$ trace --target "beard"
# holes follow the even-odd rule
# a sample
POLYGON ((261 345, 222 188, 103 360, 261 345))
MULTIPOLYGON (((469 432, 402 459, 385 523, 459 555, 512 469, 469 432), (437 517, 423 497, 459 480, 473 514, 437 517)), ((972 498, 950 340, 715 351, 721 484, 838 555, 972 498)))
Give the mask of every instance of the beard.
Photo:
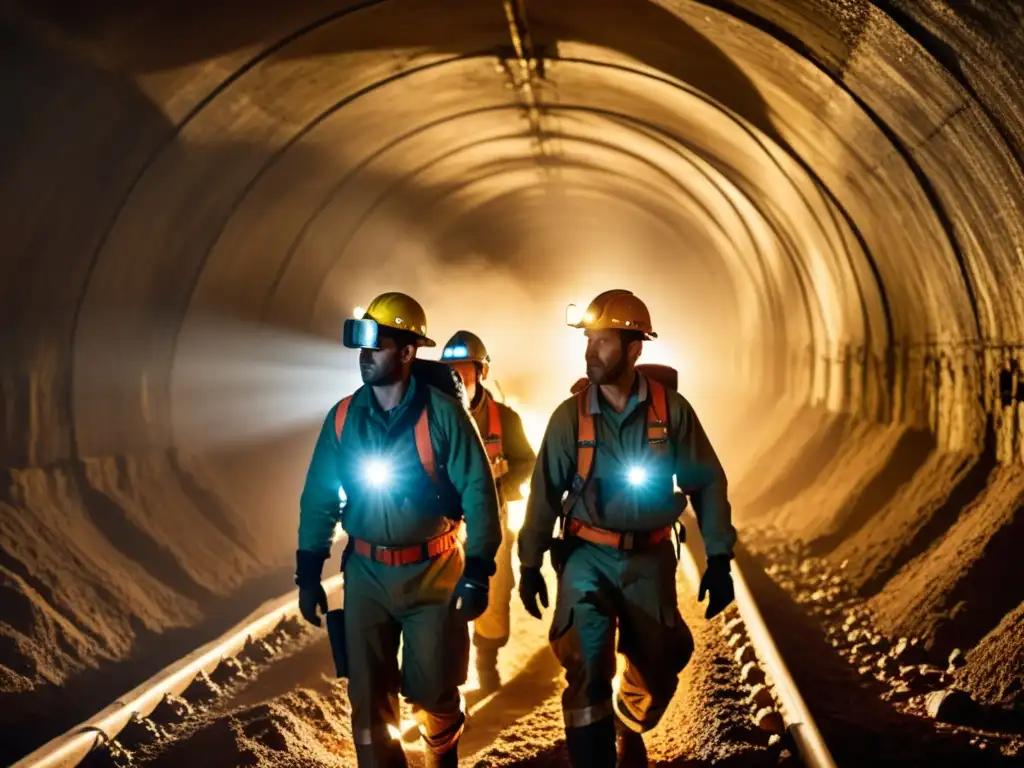
POLYGON ((363 383, 369 386, 384 386, 395 383, 399 378, 399 366, 396 360, 390 359, 386 361, 360 361, 360 372, 363 383))
POLYGON ((591 359, 587 361, 587 376, 591 383, 598 385, 610 384, 618 380, 623 374, 626 368, 626 361, 621 355, 617 360, 607 366, 598 359, 591 359))

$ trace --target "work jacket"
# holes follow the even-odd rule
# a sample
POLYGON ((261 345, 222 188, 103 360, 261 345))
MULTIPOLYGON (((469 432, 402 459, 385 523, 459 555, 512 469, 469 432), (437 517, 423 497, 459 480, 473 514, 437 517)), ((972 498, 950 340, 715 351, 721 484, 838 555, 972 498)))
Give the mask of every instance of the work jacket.
POLYGON ((398 547, 421 543, 448 530, 454 518, 466 521, 466 555, 492 562, 502 537, 495 486, 481 439, 460 402, 413 378, 399 405, 385 413, 369 386, 363 386, 352 396, 340 441, 335 432, 336 404, 327 415, 314 450, 300 501, 299 549, 328 552, 338 521, 349 535, 379 546, 398 547), (431 480, 420 461, 413 432, 425 406, 428 410, 429 435, 436 459, 437 477, 431 480), (379 474, 382 466, 387 478, 372 484, 371 472, 379 474))

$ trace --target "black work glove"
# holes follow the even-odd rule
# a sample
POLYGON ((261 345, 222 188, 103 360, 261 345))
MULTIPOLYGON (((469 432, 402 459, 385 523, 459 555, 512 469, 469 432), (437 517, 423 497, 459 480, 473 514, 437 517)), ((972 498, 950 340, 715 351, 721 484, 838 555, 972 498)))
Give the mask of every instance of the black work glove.
POLYGON ((538 619, 542 618, 541 612, 538 606, 538 598, 542 607, 547 608, 549 604, 546 584, 539 567, 521 567, 520 571, 519 592, 522 603, 530 615, 538 619))
POLYGON ((304 619, 313 625, 319 627, 322 623, 316 609, 320 608, 321 613, 326 614, 328 606, 326 593, 321 584, 321 576, 323 564, 330 554, 326 552, 317 552, 299 549, 296 554, 296 567, 295 582, 299 588, 298 600, 300 612, 304 619))
POLYGON ((456 586, 453 595, 453 604, 460 619, 471 623, 487 610, 489 595, 489 580, 495 569, 494 563, 475 557, 467 557, 463 574, 456 586))
POLYGON ((730 557, 726 555, 714 555, 707 558, 707 566, 699 587, 698 602, 703 602, 705 595, 709 593, 710 595, 705 615, 706 620, 712 618, 720 613, 733 602, 735 596, 730 570, 730 557))

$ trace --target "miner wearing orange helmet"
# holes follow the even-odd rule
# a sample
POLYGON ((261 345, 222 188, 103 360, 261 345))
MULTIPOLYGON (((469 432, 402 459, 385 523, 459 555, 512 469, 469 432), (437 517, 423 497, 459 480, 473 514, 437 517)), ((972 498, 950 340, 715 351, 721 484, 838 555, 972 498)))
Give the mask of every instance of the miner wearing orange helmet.
POLYGON ((648 765, 642 734, 657 725, 677 687, 677 677, 693 653, 693 638, 678 611, 675 572, 678 556, 671 540, 689 496, 695 508, 709 563, 700 585, 699 599, 710 593, 707 618, 720 613, 733 599, 730 565, 735 539, 725 473, 690 403, 676 391, 678 375, 669 367, 636 365, 645 342, 656 337, 647 306, 630 291, 614 290, 599 294, 580 317, 569 318, 569 324, 585 333, 587 377, 579 381, 550 419, 533 474, 525 522, 519 534, 520 594, 528 613, 541 619, 539 604, 548 605, 547 587, 540 570, 546 550, 557 575, 557 593, 550 637, 555 652, 566 671, 567 688, 562 699, 568 750, 573 765, 591 768, 648 765), (614 692, 616 629, 627 665, 617 696, 614 692), (561 521, 560 536, 553 538, 555 523, 561 521), (674 491, 674 476, 683 494, 674 491))
POLYGON ((361 317, 345 321, 344 345, 358 349, 363 386, 331 408, 320 432, 301 497, 296 575, 301 613, 319 627, 318 608, 325 613, 339 676, 348 676, 353 735, 359 766, 406 765, 401 746, 391 733, 399 724, 399 693, 412 704, 426 747, 426 767, 439 768, 458 765, 458 744, 466 719, 459 687, 466 681, 469 650, 469 625, 487 609, 490 577, 495 573, 495 556, 502 538, 494 480, 482 441, 463 405, 451 369, 443 363, 417 359, 418 348, 432 346, 422 306, 406 294, 390 292, 377 297, 361 317), (320 574, 339 521, 348 537, 341 568, 345 576, 343 610, 329 612, 320 574))
POLYGON ((508 502, 521 499, 520 486, 527 481, 534 467, 536 456, 526 437, 521 418, 508 404, 498 402, 482 383, 489 377, 491 357, 479 336, 467 330, 458 330, 443 347, 441 358, 457 371, 465 384, 469 410, 479 430, 489 457, 499 497, 499 514, 502 526, 502 542, 496 557, 496 570, 492 583, 487 611, 477 619, 474 626, 473 641, 476 652, 476 668, 481 694, 487 695, 499 689, 502 683, 498 669, 498 652, 509 642, 511 599, 515 584, 513 557, 515 535, 508 527, 508 502))

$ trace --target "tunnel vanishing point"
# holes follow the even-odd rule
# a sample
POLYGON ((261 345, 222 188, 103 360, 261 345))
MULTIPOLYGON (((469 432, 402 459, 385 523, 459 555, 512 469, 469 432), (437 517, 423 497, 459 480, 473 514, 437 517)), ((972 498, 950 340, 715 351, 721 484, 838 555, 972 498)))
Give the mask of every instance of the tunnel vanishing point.
MULTIPOLYGON (((746 422, 771 421, 785 434, 775 402, 841 419, 840 438, 893 429, 926 447, 896 486, 905 486, 924 462, 955 456, 952 473, 984 464, 982 482, 949 514, 907 510, 906 541, 848 546, 849 537, 873 526, 870 515, 807 537, 822 555, 866 556, 856 586, 869 598, 950 536, 962 511, 1003 471, 1014 489, 1022 456, 1024 332, 1024 6, 1015 0, 709 0, 333 0, 164 2, 9 0, 0 4, 0 335, 0 696, 5 703, 41 701, 145 650, 160 634, 202 623, 206 607, 285 567, 292 555, 298 486, 317 423, 333 400, 317 400, 302 424, 213 449, 197 440, 180 374, 215 316, 332 342, 351 307, 392 286, 420 295, 440 335, 463 324, 452 305, 483 316, 489 310, 443 290, 467 263, 483 283, 494 273, 545 310, 620 285, 649 295, 663 337, 686 333, 699 352, 702 392, 726 392, 743 406, 746 422), (588 261, 590 219, 559 219, 590 207, 658 231, 675 245, 670 258, 623 246, 588 261), (383 254, 412 238, 432 267, 408 269, 383 254)), ((1004 621, 1021 623, 1021 588, 1007 575, 998 609, 975 613, 968 639, 975 645, 1004 621)), ((751 500, 784 502, 798 493, 799 476, 749 492, 726 460, 734 488, 751 500)), ((771 441, 739 450, 759 472, 773 471, 771 441)), ((999 553, 1020 514, 984 528, 999 553)), ((542 332, 521 339, 547 361, 542 332)), ((512 332, 497 342, 519 361, 512 332)), ((258 427, 267 416, 254 408, 243 417, 258 427)))

